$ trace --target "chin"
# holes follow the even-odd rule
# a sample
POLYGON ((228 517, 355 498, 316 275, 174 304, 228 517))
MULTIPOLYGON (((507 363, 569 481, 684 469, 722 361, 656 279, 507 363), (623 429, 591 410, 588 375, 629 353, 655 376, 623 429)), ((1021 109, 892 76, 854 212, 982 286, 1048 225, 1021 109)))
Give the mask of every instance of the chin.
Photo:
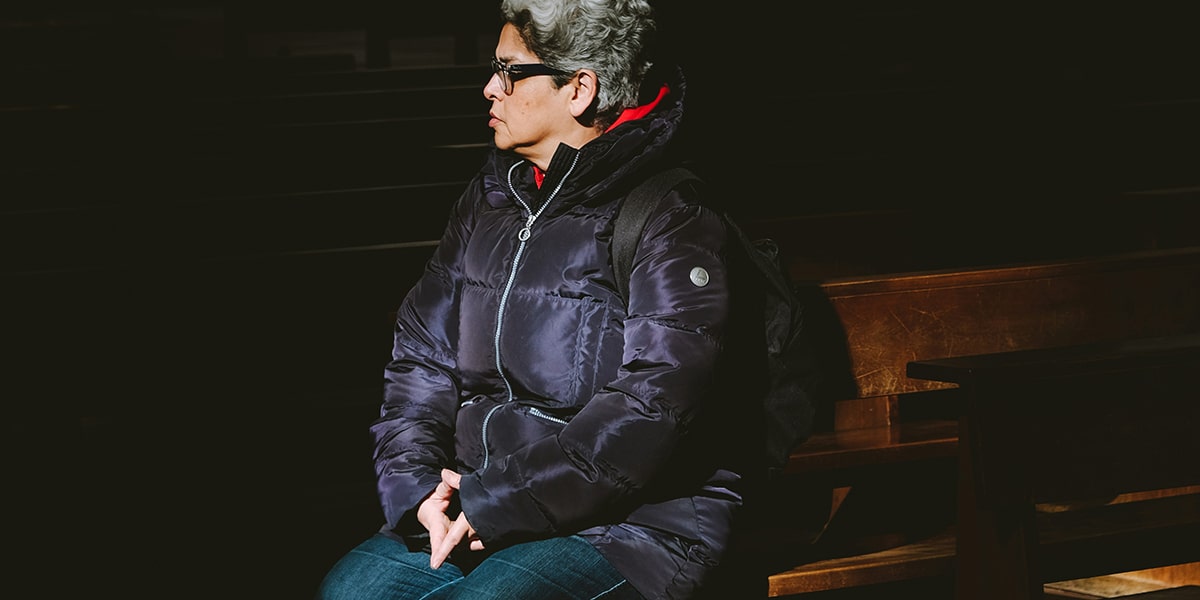
POLYGON ((506 151, 514 149, 514 145, 511 139, 497 132, 493 138, 494 145, 497 149, 506 151))

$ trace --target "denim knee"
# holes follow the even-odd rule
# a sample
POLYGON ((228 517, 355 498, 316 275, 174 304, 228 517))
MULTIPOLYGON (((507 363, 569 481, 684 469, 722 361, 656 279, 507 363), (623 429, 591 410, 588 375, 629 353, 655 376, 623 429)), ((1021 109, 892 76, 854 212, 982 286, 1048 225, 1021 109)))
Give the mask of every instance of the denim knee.
POLYGON ((315 596, 317 600, 372 600, 406 598, 419 599, 461 578, 462 574, 455 566, 447 564, 436 570, 429 567, 429 555, 423 552, 410 551, 404 543, 381 534, 376 534, 348 552, 331 568, 321 583, 315 596))

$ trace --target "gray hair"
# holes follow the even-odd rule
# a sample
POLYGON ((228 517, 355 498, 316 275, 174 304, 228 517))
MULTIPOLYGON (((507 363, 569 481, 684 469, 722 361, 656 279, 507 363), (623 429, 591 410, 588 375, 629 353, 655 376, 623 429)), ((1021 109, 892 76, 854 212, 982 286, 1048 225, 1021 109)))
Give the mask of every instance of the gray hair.
MULTIPOLYGON (((624 108, 637 106, 643 78, 651 66, 649 45, 655 29, 652 6, 644 0, 502 0, 500 9, 504 20, 516 26, 526 47, 548 66, 572 73, 585 68, 595 71, 599 82, 593 125, 604 128, 612 123, 624 108)), ((570 76, 555 77, 556 85, 563 86, 570 80, 570 76)))

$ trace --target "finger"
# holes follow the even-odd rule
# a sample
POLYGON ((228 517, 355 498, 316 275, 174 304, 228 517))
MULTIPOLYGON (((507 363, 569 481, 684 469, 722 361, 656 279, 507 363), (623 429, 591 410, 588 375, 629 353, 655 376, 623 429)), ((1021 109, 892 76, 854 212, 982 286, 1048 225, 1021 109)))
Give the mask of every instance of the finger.
POLYGON ((435 489, 433 496, 439 500, 444 501, 448 500, 453 495, 454 489, 448 483, 444 482, 439 482, 435 489))
POLYGON ((454 471, 447 469, 443 469, 441 472, 443 483, 456 490, 460 488, 461 475, 454 471))
POLYGON ((432 569, 438 569, 444 562, 457 543, 456 538, 457 533, 455 525, 451 525, 450 529, 434 545, 432 535, 431 538, 431 548, 430 565, 432 569))
POLYGON ((464 516, 460 515, 459 519, 454 522, 441 540, 439 545, 432 547, 430 563, 431 568, 435 569, 439 568, 453 549, 464 537, 467 533, 469 525, 464 516))
POLYGON ((434 525, 433 527, 428 528, 430 542, 431 552, 439 548, 446 535, 448 528, 446 524, 448 519, 434 525))

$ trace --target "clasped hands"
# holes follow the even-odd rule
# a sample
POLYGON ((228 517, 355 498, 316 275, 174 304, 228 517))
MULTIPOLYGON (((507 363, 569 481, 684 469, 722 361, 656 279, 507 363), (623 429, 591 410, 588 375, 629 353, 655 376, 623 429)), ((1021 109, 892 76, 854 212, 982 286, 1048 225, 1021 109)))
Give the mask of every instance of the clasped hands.
POLYGON ((474 529, 467 520, 465 513, 461 514, 452 522, 446 512, 449 508, 453 495, 459 488, 461 475, 451 470, 441 470, 442 480, 431 494, 418 506, 417 519, 429 532, 431 551, 430 565, 434 570, 440 567, 453 549, 466 538, 471 550, 481 550, 485 547, 478 538, 474 529))

